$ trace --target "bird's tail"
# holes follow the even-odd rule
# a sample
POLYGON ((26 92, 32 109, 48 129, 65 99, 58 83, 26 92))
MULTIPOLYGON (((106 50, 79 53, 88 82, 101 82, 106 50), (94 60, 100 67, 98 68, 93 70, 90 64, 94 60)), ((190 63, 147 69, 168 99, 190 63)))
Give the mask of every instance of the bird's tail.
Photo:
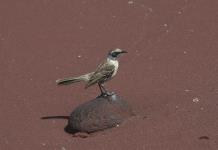
POLYGON ((57 81, 55 82, 59 85, 67 85, 78 82, 83 81, 88 81, 90 77, 90 74, 92 73, 90 73, 76 77, 70 77, 62 79, 55 80, 57 81))

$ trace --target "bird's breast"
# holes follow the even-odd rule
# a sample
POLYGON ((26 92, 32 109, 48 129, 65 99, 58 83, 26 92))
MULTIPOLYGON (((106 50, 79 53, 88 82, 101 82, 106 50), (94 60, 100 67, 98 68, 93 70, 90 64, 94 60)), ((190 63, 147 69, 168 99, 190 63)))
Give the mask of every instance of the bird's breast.
POLYGON ((118 71, 119 63, 117 60, 109 60, 109 63, 115 67, 114 70, 113 75, 112 73, 112 77, 116 75, 117 71, 118 71))

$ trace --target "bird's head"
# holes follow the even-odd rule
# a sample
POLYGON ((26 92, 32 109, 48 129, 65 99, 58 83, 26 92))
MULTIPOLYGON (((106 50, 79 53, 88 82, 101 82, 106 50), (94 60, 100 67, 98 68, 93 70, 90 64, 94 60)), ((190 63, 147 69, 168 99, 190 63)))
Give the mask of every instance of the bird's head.
POLYGON ((118 48, 115 49, 110 51, 108 55, 109 57, 115 59, 119 57, 121 55, 119 54, 127 53, 127 52, 118 48))

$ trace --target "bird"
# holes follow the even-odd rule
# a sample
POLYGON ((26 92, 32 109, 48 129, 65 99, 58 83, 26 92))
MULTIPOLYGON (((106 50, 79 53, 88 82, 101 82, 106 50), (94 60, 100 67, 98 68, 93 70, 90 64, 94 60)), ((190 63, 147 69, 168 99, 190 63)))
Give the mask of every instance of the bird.
POLYGON ((105 61, 99 65, 95 71, 75 77, 69 77, 61 79, 56 80, 57 85, 68 85, 73 83, 80 82, 82 81, 86 83, 85 85, 85 89, 93 85, 98 84, 98 86, 101 92, 101 95, 106 96, 112 95, 113 93, 108 92, 104 86, 104 83, 112 79, 117 73, 119 65, 118 59, 121 54, 127 53, 127 51, 122 50, 118 48, 114 48, 116 49, 110 50, 108 54, 105 61))

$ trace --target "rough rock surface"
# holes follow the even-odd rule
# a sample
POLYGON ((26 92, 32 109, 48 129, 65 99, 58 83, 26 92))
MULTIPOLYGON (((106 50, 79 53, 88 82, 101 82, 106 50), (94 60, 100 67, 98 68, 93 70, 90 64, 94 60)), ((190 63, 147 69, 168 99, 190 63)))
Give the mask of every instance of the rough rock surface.
POLYGON ((114 127, 121 123, 126 119, 134 115, 131 108, 130 107, 127 102, 114 93, 113 95, 109 96, 100 96, 77 107, 72 113, 69 118, 69 120, 68 124, 66 128, 66 131, 71 133, 80 132, 84 132, 89 133, 98 131, 114 127))

